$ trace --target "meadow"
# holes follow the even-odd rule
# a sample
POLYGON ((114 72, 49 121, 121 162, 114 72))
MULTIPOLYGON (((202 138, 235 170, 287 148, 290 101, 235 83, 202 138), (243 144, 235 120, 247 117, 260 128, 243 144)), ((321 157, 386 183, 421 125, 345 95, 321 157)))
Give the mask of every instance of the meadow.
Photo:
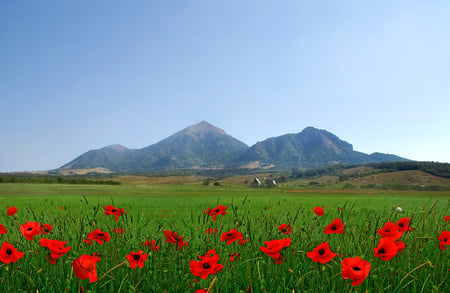
POLYGON ((450 210, 450 193, 446 191, 411 191, 323 189, 299 190, 292 188, 250 188, 236 185, 206 186, 194 181, 181 184, 147 184, 136 182, 114 186, 104 185, 30 184, 0 184, 0 224, 4 225, 7 233, 0 235, 1 243, 9 243, 24 255, 15 262, 8 263, 0 262, 0 292, 195 292, 202 289, 209 292, 450 292, 450 249, 441 249, 438 238, 442 231, 450 231, 450 221, 444 221, 450 210), (378 232, 389 222, 395 224, 403 218, 409 218, 410 231, 403 232, 398 240, 404 244, 404 248, 387 261, 374 253, 382 237, 378 232), (352 279, 344 279, 342 275, 342 263, 344 259, 358 257, 370 263, 370 271, 360 284, 352 286, 352 279), (96 281, 85 278, 74 270, 73 264, 81 255, 92 255, 95 260, 96 281), (24 237, 20 227, 27 222, 35 222, 53 227, 48 234, 40 233, 30 240, 24 237), (42 239, 66 241, 65 247, 71 247, 66 253, 53 260, 47 247, 42 247, 42 239), (324 263, 316 262, 307 255, 324 242, 329 244, 331 259, 324 263), (342 233, 325 234, 324 230, 338 217, 344 224, 342 233), (97 229, 111 237, 102 244, 87 239, 97 229), (274 248, 275 254, 266 253, 271 241, 290 239, 288 243, 274 248), (107 215, 105 207, 110 205, 123 212, 107 215), (132 259, 136 252, 147 257, 136 258, 138 266, 134 268, 132 259), (9 217, 6 207, 13 207, 19 210, 9 217), (313 211, 317 206, 324 209, 323 215, 318 215, 313 211), (202 274, 192 267, 201 265, 207 272, 202 274), (227 207, 224 211, 215 215, 216 207, 227 207), (290 233, 280 227, 283 223, 291 229, 290 233), (168 238, 164 230, 177 233, 168 238))

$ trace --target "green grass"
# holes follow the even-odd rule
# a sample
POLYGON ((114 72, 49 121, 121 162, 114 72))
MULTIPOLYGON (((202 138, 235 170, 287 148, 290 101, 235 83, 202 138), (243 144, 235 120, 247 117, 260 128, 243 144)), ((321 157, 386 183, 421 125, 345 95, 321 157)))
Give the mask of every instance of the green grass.
POLYGON ((6 226, 8 233, 0 236, 1 242, 9 242, 26 254, 17 263, 0 265, 0 292, 62 292, 79 292, 82 285, 85 291, 104 292, 192 292, 200 288, 208 288, 215 278, 212 292, 247 292, 247 288, 253 292, 366 292, 450 292, 450 267, 449 250, 439 250, 437 238, 442 230, 450 230, 450 225, 443 221, 450 208, 450 192, 406 192, 360 190, 317 190, 296 192, 286 189, 255 189, 236 186, 205 186, 198 184, 174 185, 150 185, 124 184, 116 186, 46 184, 0 184, 0 223, 6 226), (315 263, 305 255, 325 240, 329 242, 331 250, 345 257, 361 256, 372 264, 369 276, 361 285, 355 287, 341 277, 340 255, 325 265, 315 263), (376 232, 388 221, 395 221, 403 217, 409 217, 414 230, 403 235, 401 239, 407 246, 402 253, 385 262, 375 257, 373 251, 380 237, 376 232), (203 280, 192 275, 189 268, 190 261, 215 248, 225 269, 203 280), (101 253, 101 260, 97 265, 98 281, 94 283, 76 278, 71 264, 80 254, 101 253), (46 259, 47 249, 39 246, 41 237, 66 241, 73 248, 52 266, 46 259), (265 241, 291 237, 291 246, 283 250, 285 261, 278 265, 260 250, 265 241), (52 233, 27 241, 22 235, 18 227, 27 221, 52 224, 52 233), (111 234, 111 242, 89 246, 81 241, 96 228, 111 234), (143 268, 131 269, 125 260, 128 253, 144 249, 149 254, 143 268), (220 235, 232 228, 240 231, 249 242, 241 246, 236 243, 228 245, 220 241, 220 235), (189 245, 182 251, 176 250, 173 244, 166 243, 163 230, 170 230, 178 233, 189 245), (345 224, 344 234, 325 235, 322 230, 338 216, 345 224), (227 214, 214 222, 205 214, 206 208, 213 208, 219 204, 227 206, 227 214), (128 212, 116 222, 113 216, 106 216, 102 207, 111 204, 128 212), (161 248, 158 253, 143 247, 142 242, 154 238, 161 248), (281 223, 292 223, 292 235, 280 234, 277 228, 281 223), (14 206, 19 209, 17 216, 7 217, 5 206, 14 206), (325 206, 325 215, 320 218, 311 211, 315 206, 325 206), (230 262, 229 254, 239 252, 241 256, 236 262, 230 262), (215 235, 205 234, 206 228, 217 228, 220 232, 215 235), (112 234, 113 228, 122 228, 127 232, 122 235, 112 234), (396 206, 403 206, 404 213, 398 214, 393 211, 396 206))

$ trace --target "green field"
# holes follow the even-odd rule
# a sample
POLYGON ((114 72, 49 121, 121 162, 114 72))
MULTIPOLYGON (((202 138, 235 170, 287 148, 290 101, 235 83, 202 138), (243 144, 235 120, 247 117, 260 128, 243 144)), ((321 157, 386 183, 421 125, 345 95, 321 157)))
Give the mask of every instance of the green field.
POLYGON ((0 215, 0 222, 9 232, 1 236, 1 242, 9 242, 26 255, 13 264, 0 264, 0 292, 37 292, 80 292, 81 285, 86 291, 99 292, 194 292, 198 289, 209 288, 211 292, 357 292, 450 292, 450 249, 440 250, 437 238, 442 231, 450 229, 450 223, 443 221, 450 209, 450 192, 435 192, 339 189, 298 190, 286 188, 257 189, 234 185, 216 186, 193 182, 185 184, 125 184, 113 186, 104 185, 30 184, 0 184, 0 199, 3 211, 0 215), (410 217, 412 230, 400 238, 405 244, 405 249, 391 260, 382 261, 373 254, 381 236, 376 233, 388 221, 394 222, 405 217, 410 217), (344 280, 341 275, 341 260, 356 255, 372 263, 369 275, 359 286, 350 286, 351 280, 344 280), (204 280, 192 275, 189 263, 210 250, 215 248, 224 269, 204 280), (71 264, 81 254, 101 253, 101 259, 97 265, 98 281, 80 280, 75 275, 71 264), (71 250, 52 264, 46 261, 47 249, 38 244, 41 237, 66 241, 71 250), (280 265, 261 251, 264 241, 290 237, 291 246, 283 249, 284 260, 280 265), (22 237, 19 226, 28 221, 33 221, 54 226, 50 234, 36 236, 32 242, 22 237), (326 264, 315 263, 305 255, 326 240, 331 249, 339 255, 326 264), (96 228, 109 233, 112 240, 102 245, 95 243, 89 246, 81 240, 96 228), (248 242, 243 245, 235 243, 228 245, 220 240, 221 234, 233 228, 240 231, 248 242), (143 249, 149 255, 142 268, 131 269, 126 258, 129 253, 143 249), (176 232, 189 244, 181 251, 165 240, 164 229, 176 232), (343 234, 324 234, 324 228, 336 218, 342 219, 345 226, 343 234), (228 206, 227 214, 214 221, 204 212, 219 205, 228 206), (103 207, 111 204, 127 212, 116 222, 113 216, 105 216, 103 207), (156 252, 142 246, 143 241, 154 239, 161 248, 156 252), (293 229, 290 235, 281 234, 277 227, 284 223, 290 223, 293 229), (14 206, 20 210, 15 216, 7 216, 5 206, 14 206), (325 207, 325 215, 317 217, 311 210, 317 206, 325 207), (231 262, 229 257, 232 252, 241 254, 235 262, 231 262), (219 232, 215 236, 204 232, 209 228, 216 228, 219 232), (112 234, 113 228, 124 228, 125 234, 112 234), (393 211, 399 206, 403 208, 402 214, 393 211))

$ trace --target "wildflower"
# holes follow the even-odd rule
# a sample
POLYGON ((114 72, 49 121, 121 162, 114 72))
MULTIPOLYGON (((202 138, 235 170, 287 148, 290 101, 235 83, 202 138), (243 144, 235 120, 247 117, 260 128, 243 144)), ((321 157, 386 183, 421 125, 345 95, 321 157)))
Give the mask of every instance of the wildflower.
POLYGON ((403 241, 398 241, 394 242, 396 245, 398 250, 398 254, 399 252, 400 254, 405 247, 405 245, 403 241))
POLYGON ((371 264, 367 261, 362 259, 358 256, 354 258, 347 258, 343 259, 341 264, 342 274, 343 279, 351 279, 352 281, 351 285, 354 286, 360 285, 367 277, 369 273, 371 268, 371 264))
POLYGON ((281 233, 288 235, 291 233, 292 229, 291 230, 291 225, 289 224, 290 225, 284 224, 283 224, 278 227, 278 229, 279 229, 281 233))
POLYGON ((199 256, 200 261, 195 261, 191 260, 190 265, 190 269, 192 274, 201 278, 205 279, 211 274, 215 274, 221 271, 225 267, 217 262, 221 259, 219 259, 219 255, 217 255, 215 250, 210 250, 203 256, 199 256))
POLYGON ((343 230, 344 226, 342 222, 339 218, 335 218, 331 224, 327 225, 323 232, 326 234, 330 234, 334 233, 339 234, 343 234, 343 230))
POLYGON ((118 234, 124 234, 125 232, 126 231, 122 228, 115 228, 114 230, 113 228, 113 233, 118 234))
POLYGON ((239 245, 243 245, 250 240, 248 239, 240 239, 239 241, 239 245))
POLYGON ((7 232, 7 230, 4 225, 0 224, 0 234, 6 234, 7 232))
POLYGON ((236 260, 238 260, 236 259, 241 256, 240 255, 239 253, 231 253, 230 257, 230 261, 233 262, 236 260))
POLYGON ((8 208, 7 206, 7 212, 8 216, 12 216, 16 214, 18 210, 19 209, 14 208, 16 207, 14 206, 8 208))
POLYGON ((80 257, 73 261, 72 265, 74 270, 75 274, 78 278, 83 280, 89 278, 90 284, 98 280, 97 276, 96 265, 99 260, 100 260, 99 257, 94 256, 90 255, 81 255, 80 257))
POLYGON ((441 250, 442 250, 446 249, 446 245, 450 245, 450 231, 443 231, 437 239, 440 241, 439 246, 441 250))
POLYGON ((97 228, 97 229, 93 231, 88 234, 88 240, 86 242, 89 240, 95 241, 101 244, 102 246, 104 243, 104 241, 110 241, 110 237, 109 233, 101 231, 101 230, 97 228))
POLYGON ((140 249, 137 253, 133 251, 128 256, 127 254, 127 259, 130 263, 131 268, 134 269, 138 266, 141 268, 143 268, 144 264, 144 262, 147 258, 147 254, 143 253, 142 249, 141 251, 140 249))
POLYGON ((382 236, 384 238, 392 241, 396 241, 398 239, 402 236, 402 232, 399 232, 398 227, 394 224, 391 222, 387 222, 384 227, 378 230, 378 234, 382 236))
POLYGON ((216 216, 218 215, 222 215, 223 217, 226 213, 227 206, 220 205, 213 209, 208 208, 206 212, 208 215, 213 217, 213 221, 216 221, 216 216))
POLYGON ((104 206, 105 214, 109 216, 110 215, 114 215, 115 217, 115 221, 118 221, 118 216, 121 216, 125 213, 123 208, 119 209, 114 207, 115 206, 109 205, 108 206, 104 206))
POLYGON ((43 224, 45 225, 41 225, 40 228, 40 233, 42 234, 46 234, 50 233, 50 232, 53 228, 52 226, 48 224, 43 224))
POLYGON ((33 237, 36 236, 40 234, 40 224, 37 222, 29 222, 29 221, 22 225, 21 225, 20 229, 22 233, 25 238, 31 241, 35 238, 33 237))
POLYGON ((410 222, 409 217, 405 217, 407 218, 402 218, 397 221, 396 226, 399 232, 403 233, 409 230, 410 229, 409 224, 410 222))
POLYGON ((446 222, 450 222, 450 215, 446 215, 448 216, 445 216, 444 221, 446 222))
POLYGON ((289 247, 291 242, 291 238, 288 238, 279 240, 266 241, 264 242, 266 246, 267 247, 260 247, 261 250, 266 254, 274 259, 277 264, 281 263, 282 260, 280 252, 284 247, 289 247))
POLYGON ((338 254, 331 252, 328 242, 324 242, 317 246, 313 251, 309 252, 307 252, 307 256, 313 260, 315 262, 319 262, 323 264, 328 262, 338 254))
POLYGON ((16 262, 25 255, 24 254, 24 253, 17 250, 14 246, 7 242, 3 242, 3 243, 0 249, 0 261, 1 261, 8 264, 9 263, 16 262))
POLYGON ((49 259, 48 259, 51 264, 55 264, 57 259, 68 252, 71 248, 72 247, 64 247, 67 241, 51 240, 45 238, 41 238, 40 241, 41 246, 49 249, 51 253, 49 259))
POLYGON ((221 236, 221 241, 227 241, 227 245, 229 245, 232 243, 241 239, 243 239, 243 237, 242 233, 238 231, 233 228, 228 232, 224 232, 221 236))
POLYGON ((382 238, 381 238, 377 247, 375 248, 374 249, 374 253, 375 257, 380 257, 381 260, 386 261, 392 259, 398 252, 398 248, 394 241, 388 239, 382 238))
POLYGON ((143 243, 143 246, 147 246, 150 247, 151 245, 152 251, 158 251, 160 250, 160 246, 156 246, 156 241, 154 240, 148 240, 143 243))
POLYGON ((214 228, 208 228, 206 231, 207 234, 216 234, 218 233, 218 229, 214 228))
POLYGON ((317 205, 315 209, 312 209, 316 215, 321 216, 323 216, 324 212, 323 208, 322 208, 318 206, 317 205))
POLYGON ((178 236, 176 232, 172 232, 168 230, 165 230, 164 233, 166 237, 166 242, 176 244, 180 249, 181 251, 183 248, 183 246, 189 246, 187 245, 189 244, 184 241, 182 236, 178 236))

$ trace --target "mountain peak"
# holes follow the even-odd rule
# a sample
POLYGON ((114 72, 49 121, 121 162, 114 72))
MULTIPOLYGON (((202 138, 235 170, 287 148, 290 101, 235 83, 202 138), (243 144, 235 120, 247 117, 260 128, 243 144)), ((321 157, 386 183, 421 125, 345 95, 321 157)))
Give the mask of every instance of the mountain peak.
POLYGON ((107 149, 116 151, 121 152, 128 150, 128 148, 120 144, 112 144, 114 145, 110 145, 102 148, 103 149, 107 149))
POLYGON ((181 131, 185 133, 186 134, 202 134, 210 132, 223 135, 223 134, 227 134, 223 130, 203 120, 202 121, 196 124, 190 126, 181 131))

